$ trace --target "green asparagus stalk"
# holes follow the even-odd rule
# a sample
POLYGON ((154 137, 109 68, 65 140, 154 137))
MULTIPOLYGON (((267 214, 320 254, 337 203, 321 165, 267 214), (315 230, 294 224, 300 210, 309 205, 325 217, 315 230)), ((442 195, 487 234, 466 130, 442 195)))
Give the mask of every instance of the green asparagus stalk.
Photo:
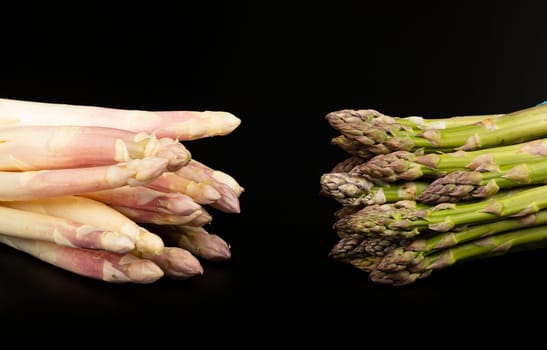
POLYGON ((360 270, 368 273, 373 272, 377 265, 381 261, 382 257, 374 256, 365 256, 367 257, 363 257, 352 259, 346 262, 348 262, 349 263, 360 270))
POLYGON ((503 189, 542 183, 547 182, 547 158, 544 159, 513 165, 501 167, 498 172, 456 171, 450 173, 432 182, 416 199, 421 202, 432 204, 446 202, 453 202, 469 200, 475 198, 484 198, 492 195, 503 189))
POLYGON ((342 172, 347 173, 349 172, 358 165, 362 164, 367 161, 366 160, 366 159, 356 156, 352 156, 350 157, 345 159, 334 166, 331 171, 333 173, 340 173, 342 172))
POLYGON ((411 151, 422 148, 431 150, 435 149, 443 151, 450 150, 462 150, 466 151, 519 143, 531 140, 547 137, 547 105, 539 105, 493 118, 487 118, 476 123, 442 129, 427 129, 423 131, 417 132, 410 127, 398 123, 380 122, 370 122, 379 113, 371 110, 355 112, 341 111, 329 113, 327 119, 332 127, 338 130, 345 136, 366 145, 370 151, 379 154, 384 154, 399 150, 411 151))
POLYGON ((365 206, 361 205, 359 206, 344 206, 334 212, 334 216, 337 220, 349 215, 356 213, 364 207, 365 206))
POLYGON ((329 253, 329 257, 334 259, 341 260, 360 258, 368 256, 384 256, 394 249, 407 246, 410 241, 406 239, 402 239, 391 237, 383 237, 369 238, 359 234, 354 234, 343 238, 338 241, 329 253))
POLYGON ((545 159, 547 155, 547 139, 540 139, 518 144, 484 149, 473 151, 459 151, 448 153, 439 153, 417 154, 405 151, 396 151, 388 154, 375 156, 366 162, 353 167, 351 173, 356 175, 379 179, 384 182, 392 182, 400 180, 411 181, 423 177, 440 177, 456 170, 469 170, 481 172, 490 171, 499 171, 503 166, 545 159))
POLYGON ((338 136, 331 139, 331 144, 335 145, 349 154, 363 159, 369 159, 376 155, 376 154, 367 149, 367 147, 356 141, 346 137, 343 134, 338 136))
POLYGON ((369 275, 370 280, 375 283, 399 286, 409 284, 414 282, 418 279, 424 278, 430 275, 432 271, 446 268, 455 264, 467 261, 473 259, 484 258, 506 254, 524 246, 528 249, 543 247, 547 242, 547 226, 537 226, 530 228, 522 229, 487 237, 452 247, 448 249, 444 249, 434 254, 425 257, 422 261, 403 270, 392 272, 385 272, 378 269, 373 270, 369 275))
POLYGON ((377 186, 363 177, 357 176, 353 176, 347 173, 328 173, 323 175, 320 180, 321 186, 321 193, 336 200, 340 203, 345 206, 381 204, 388 202, 395 202, 401 200, 414 200, 424 189, 428 187, 428 183, 424 182, 408 182, 397 184, 387 184, 384 186, 377 186))
POLYGON ((396 248, 388 252, 377 268, 385 272, 402 270, 419 263, 428 255, 437 251, 477 239, 525 227, 530 227, 542 225, 547 225, 547 211, 543 210, 539 212, 522 217, 507 219, 484 224, 480 224, 462 228, 459 230, 434 235, 426 239, 418 239, 411 242, 406 247, 396 248))
POLYGON ((400 236, 408 238, 415 236, 427 229, 440 232, 446 232, 459 225, 476 224, 496 221, 509 216, 523 216, 537 212, 547 207, 547 185, 542 185, 517 192, 509 196, 497 197, 490 200, 463 204, 446 209, 416 207, 411 201, 402 201, 390 204, 368 206, 354 214, 342 218, 334 224, 334 229, 340 231, 339 235, 346 235, 357 233, 369 236, 400 236))

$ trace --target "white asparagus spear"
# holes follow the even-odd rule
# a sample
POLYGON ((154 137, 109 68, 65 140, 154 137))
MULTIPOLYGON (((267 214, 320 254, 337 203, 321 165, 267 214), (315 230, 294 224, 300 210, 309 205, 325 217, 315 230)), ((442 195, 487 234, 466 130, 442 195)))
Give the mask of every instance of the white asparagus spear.
POLYGON ((157 191, 143 186, 129 187, 131 186, 126 186, 117 188, 82 194, 81 196, 93 199, 112 206, 120 206, 158 212, 166 214, 187 216, 197 211, 202 210, 201 206, 193 201, 189 196, 179 193, 170 193, 157 191))
POLYGON ((221 197, 220 193, 212 186, 206 183, 191 181, 175 173, 167 172, 162 174, 162 175, 146 185, 146 187, 154 189, 159 191, 166 192, 182 193, 187 195, 193 199, 196 203, 203 204, 210 204, 220 199, 221 197))
POLYGON ((210 233, 202 227, 195 227, 183 225, 165 227, 161 231, 161 235, 166 237, 167 241, 187 250, 194 254, 207 260, 216 261, 228 260, 231 256, 230 246, 222 238, 215 234, 210 233))
POLYGON ((104 230, 118 232, 126 235, 133 239, 135 243, 137 253, 148 256, 160 253, 164 246, 162 239, 158 236, 139 226, 133 221, 114 209, 100 202, 91 199, 78 196, 64 196, 39 200, 3 202, 2 205, 12 208, 50 215, 92 225, 104 230))
POLYGON ((155 224, 162 225, 175 225, 182 224, 192 226, 202 226, 211 222, 213 217, 203 208, 187 216, 166 214, 155 211, 151 211, 134 208, 130 208, 121 206, 111 206, 115 209, 137 223, 155 224))
POLYGON ((16 172, 0 172, 0 201, 27 200, 85 193, 129 185, 136 186, 145 184, 160 176, 165 170, 168 160, 161 158, 146 158, 144 159, 137 159, 114 165, 83 168, 16 172))
POLYGON ((196 181, 204 181, 209 178, 213 179, 228 186, 239 196, 244 192, 244 188, 230 175, 222 171, 214 169, 192 158, 189 163, 184 166, 185 169, 193 169, 195 176, 200 176, 200 180, 193 180, 196 181))
POLYGON ((192 255, 189 251, 178 247, 165 247, 162 252, 149 258, 153 261, 161 268, 166 276, 175 279, 186 279, 203 274, 203 268, 197 258, 192 255))
POLYGON ((240 205, 237 193, 227 185, 217 180, 213 177, 213 172, 206 170, 203 166, 198 166, 194 163, 190 162, 187 166, 182 167, 176 171, 176 174, 188 180, 202 184, 211 186, 220 194, 220 198, 209 205, 226 213, 240 213, 240 205))
POLYGON ((66 246, 105 250, 120 253, 125 253, 135 249, 135 240, 128 236, 114 231, 106 231, 88 224, 83 224, 75 221, 37 213, 1 206, 2 202, 0 202, 0 234, 22 238, 31 239, 43 240, 66 246))
POLYGON ((159 140, 155 137, 142 133, 136 133, 119 129, 100 127, 63 126, 24 126, 18 127, 0 128, 0 170, 9 171, 21 171, 55 169, 80 168, 106 165, 110 165, 135 159, 156 157, 168 159, 167 170, 173 171, 178 169, 189 162, 191 157, 190 152, 179 142, 173 139, 165 138, 159 140))
POLYGON ((19 238, 0 235, 0 242, 18 250, 29 254, 41 260, 68 271, 87 277, 104 281, 118 283, 128 282, 137 283, 151 283, 157 280, 163 276, 163 271, 152 261, 138 258, 131 254, 121 254, 100 250, 67 247, 44 241, 23 239, 19 238))
POLYGON ((238 127, 241 121, 231 113, 219 111, 163 111, 157 112, 137 110, 120 109, 90 106, 38 102, 9 99, 0 99, 0 126, 41 125, 99 126, 117 128, 137 132, 153 133, 158 137, 168 137, 181 140, 192 140, 202 138, 229 134, 238 127))

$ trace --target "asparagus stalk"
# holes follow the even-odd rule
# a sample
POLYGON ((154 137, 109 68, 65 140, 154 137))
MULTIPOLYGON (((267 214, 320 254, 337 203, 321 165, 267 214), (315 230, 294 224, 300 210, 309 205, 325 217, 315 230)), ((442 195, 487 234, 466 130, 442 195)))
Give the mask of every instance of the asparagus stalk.
POLYGON ((191 166, 183 167, 176 172, 176 174, 187 180, 198 183, 210 185, 220 194, 220 198, 209 204, 213 207, 227 213, 239 213, 240 209, 238 193, 229 186, 215 179, 212 173, 199 166, 191 166))
POLYGON ((33 125, 37 126, 50 125, 96 126, 122 129, 138 133, 143 132, 155 135, 160 138, 167 137, 180 140, 193 140, 202 138, 229 134, 238 127, 241 121, 232 114, 227 112, 207 111, 202 112, 192 111, 161 111, 157 112, 149 111, 119 109, 89 106, 47 103, 7 99, 0 99, 0 125, 7 126, 16 126, 33 125))
POLYGON ((407 182, 382 186, 377 186, 366 178, 346 173, 328 173, 323 175, 320 180, 321 186, 321 193, 326 196, 333 198, 341 204, 345 206, 350 206, 380 204, 402 200, 413 200, 429 185, 424 182, 407 182))
POLYGON ((475 198, 485 198, 497 193, 500 189, 504 189, 535 184, 545 183, 547 180, 547 158, 535 161, 502 167, 497 172, 457 171, 452 172, 432 182, 416 199, 421 202, 432 204, 446 202, 453 202, 469 200, 475 198))
POLYGON ((154 282, 163 276, 162 270, 152 261, 138 258, 130 254, 119 254, 102 250, 95 250, 62 246, 49 242, 37 240, 32 240, 0 235, 0 242, 18 250, 29 254, 41 260, 68 271, 87 277, 100 280, 119 283, 128 282, 145 284, 154 282))
POLYGON ((115 165, 84 168, 48 170, 21 172, 0 172, 0 200, 4 201, 21 200, 27 200, 61 196, 80 194, 129 185, 134 186, 145 184, 160 176, 166 170, 167 160, 162 158, 147 158, 143 159, 137 159, 115 165))
POLYGON ((335 223, 334 228, 340 231, 342 235, 357 233, 369 236, 401 236, 407 238, 415 236, 427 229, 440 232, 446 232, 459 225, 476 224, 499 220, 511 216, 523 216, 537 212, 547 207, 547 184, 520 191, 512 195, 485 201, 463 204, 453 208, 435 211, 435 208, 416 208, 415 203, 404 201, 388 204, 368 206, 356 213, 342 218, 335 223))
POLYGON ((537 246, 544 246, 547 240, 547 227, 543 226, 537 226, 530 228, 522 229, 491 236, 452 247, 448 249, 444 249, 434 254, 425 257, 422 261, 403 270, 392 272, 385 272, 378 269, 374 270, 369 274, 369 278, 375 283, 393 285, 397 286, 406 285, 414 282, 418 279, 427 277, 435 270, 439 270, 471 259, 484 258, 506 254, 522 246, 532 247, 537 246))
POLYGON ((384 121, 372 123, 371 120, 377 118, 378 112, 370 110, 362 111, 341 111, 329 113, 326 118, 332 126, 346 136, 367 146, 370 151, 379 154, 384 154, 399 150, 412 151, 421 148, 432 150, 462 150, 466 151, 482 148, 487 148, 519 143, 540 138, 547 136, 547 105, 539 105, 493 118, 488 118, 473 124, 453 127, 445 129, 428 129, 418 132, 403 124, 386 122, 384 121))
POLYGON ((0 206, 0 216, 3 218, 0 221, 0 234, 28 239, 43 240, 66 246, 96 249, 103 249, 109 251, 120 253, 125 253, 134 249, 135 245, 134 239, 118 232, 112 231, 106 231, 91 225, 81 223, 48 215, 35 213, 27 211, 0 206))
POLYGON ((190 161, 190 152, 180 143, 175 140, 166 138, 159 140, 144 133, 136 133, 118 129, 98 127, 62 126, 26 126, 22 127, 0 128, 0 170, 7 171, 24 171, 89 167, 103 165, 110 165, 135 159, 155 157, 168 159, 167 168, 170 172, 178 169, 190 161))
POLYGON ((121 206, 111 206, 113 208, 137 223, 165 225, 181 225, 202 226, 211 222, 213 217, 203 208, 195 211, 189 215, 185 216, 181 215, 175 215, 163 213, 156 211, 145 210, 141 209, 121 206))
POLYGON ((445 233, 434 235, 426 239, 418 239, 411 242, 405 247, 396 248, 387 253, 382 261, 377 267, 380 270, 385 272, 402 270, 419 263, 429 254, 433 253, 438 250, 448 248, 463 243, 504 232, 515 230, 520 228, 538 226, 547 224, 547 211, 543 210, 537 213, 525 216, 465 227, 445 233))
POLYGON ((371 158, 377 154, 371 152, 368 148, 357 141, 351 139, 343 135, 338 136, 331 139, 331 144, 338 147, 349 154, 353 156, 361 158, 366 160, 371 158))
POLYGON ((331 173, 348 173, 355 167, 366 162, 366 159, 356 156, 351 156, 338 163, 332 168, 331 173))
POLYGON ((349 263, 360 270, 368 273, 373 272, 379 262, 382 260, 382 257, 376 256, 365 256, 367 257, 362 257, 348 260, 347 262, 349 263))
POLYGON ((170 173, 166 172, 151 182, 146 185, 146 187, 163 192, 172 192, 185 194, 192 198, 196 203, 203 204, 210 204, 215 202, 221 198, 221 194, 212 186, 204 182, 197 182, 189 180, 175 173, 170 173))
POLYGON ((135 252, 142 255, 152 256, 160 252, 164 247, 162 239, 158 236, 148 231, 114 209, 100 202, 87 198, 76 196, 66 196, 37 200, 3 202, 2 206, 37 213, 49 215, 88 224, 103 230, 118 232, 131 238, 135 243, 135 252))
POLYGON ((365 176, 387 182, 402 180, 411 181, 424 176, 435 177, 440 177, 457 170, 471 170, 480 172, 489 171, 498 171, 503 166, 545 159, 547 152, 547 139, 540 139, 514 145, 504 146, 473 151, 459 151, 448 153, 439 153, 417 154, 405 151, 397 151, 383 155, 378 155, 366 162, 353 168, 351 172, 356 175, 365 176))
POLYGON ((158 230, 167 241, 182 248, 186 249, 197 256, 212 261, 221 261, 229 259, 231 255, 230 247, 222 238, 215 234, 210 233, 202 227, 195 227, 183 225, 179 225, 175 226, 169 226, 158 230))
POLYGON ((328 257, 339 260, 343 260, 359 258, 369 256, 377 256, 384 257, 392 250, 400 247, 404 247, 408 245, 410 241, 406 239, 402 239, 391 237, 381 237, 369 238, 359 234, 353 234, 339 240, 331 250, 328 257))
MULTIPOLYGON (((236 193, 238 197, 244 192, 244 188, 235 180, 235 178, 224 172, 219 170, 214 169, 194 159, 192 159, 183 169, 192 169, 194 176, 199 176, 199 180, 194 181, 204 181, 208 179, 211 179, 227 186, 234 192, 236 193)), ((184 171, 182 168, 180 171, 184 171)))
POLYGON ((149 258, 161 268, 165 275, 173 279, 180 279, 178 280, 186 279, 203 274, 203 268, 199 262, 189 251, 176 247, 165 247, 161 252, 150 257, 149 258))
POLYGON ((187 216, 192 214, 197 211, 202 210, 201 206, 193 201, 190 197, 181 193, 169 193, 157 191, 143 186, 138 186, 132 187, 128 186, 124 186, 118 188, 81 194, 81 196, 99 201, 108 205, 115 206, 120 206, 158 212, 165 214, 187 216))
POLYGON ((358 206, 344 206, 334 212, 334 216, 336 219, 340 219, 344 217, 355 213, 364 208, 364 207, 365 206, 362 205, 358 206))

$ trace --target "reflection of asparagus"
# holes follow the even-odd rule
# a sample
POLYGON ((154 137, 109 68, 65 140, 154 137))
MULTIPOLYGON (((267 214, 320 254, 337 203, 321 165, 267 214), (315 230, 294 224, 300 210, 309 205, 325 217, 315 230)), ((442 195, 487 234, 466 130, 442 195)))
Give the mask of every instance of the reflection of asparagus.
POLYGON ((513 216, 524 216, 536 212, 547 207, 547 184, 516 192, 512 196, 498 197, 485 201, 463 204, 447 209, 435 211, 431 209, 413 207, 412 202, 402 201, 391 204, 376 205, 368 206, 356 213, 342 218, 335 223, 334 228, 344 235, 355 233, 371 236, 395 236, 412 237, 417 235, 422 231, 428 229, 441 232, 446 232, 459 225, 476 224, 499 220, 503 217, 513 216))
POLYGON ((398 122, 373 110, 365 110, 357 111, 345 110, 329 113, 326 118, 332 127, 338 130, 344 135, 367 146, 373 153, 384 154, 398 150, 405 150, 409 151, 424 148, 430 150, 448 150, 452 149, 471 150, 518 143, 547 136, 547 105, 539 105, 534 107, 521 110, 493 118, 487 118, 475 123, 443 129, 429 129, 418 131, 410 126, 398 122))
POLYGON ((436 177, 443 176, 455 170, 469 170, 482 172, 487 171, 499 171, 500 167, 544 159, 547 155, 547 139, 542 139, 519 144, 471 151, 459 151, 448 153, 440 153, 416 154, 405 151, 396 151, 388 154, 378 155, 364 163, 354 167, 351 172, 355 175, 362 175, 379 179, 384 182, 391 182, 401 180, 411 181, 424 176, 432 176, 436 177))
POLYGON ((409 182, 398 184, 394 184, 383 186, 376 186, 371 182, 360 176, 353 176, 347 173, 327 173, 322 176, 320 181, 322 188, 321 193, 334 199, 343 205, 347 206, 381 204, 388 202, 395 202, 401 200, 412 200, 426 188, 428 184, 424 182, 409 182))
POLYGON ((445 176, 434 181, 418 196, 417 200, 421 202, 433 204, 447 202, 454 202, 473 199, 474 197, 483 198, 488 197, 496 193, 501 189, 523 186, 532 184, 545 183, 547 180, 547 158, 540 160, 520 164, 513 166, 507 166, 503 167, 497 172, 455 171, 445 176))
POLYGON ((523 217, 509 219, 465 227, 458 231, 437 234, 426 239, 418 239, 402 248, 395 248, 387 253, 377 268, 385 272, 402 270, 419 263, 428 255, 440 249, 445 249, 463 243, 504 232, 515 230, 524 227, 528 227, 542 225, 547 225, 547 211, 543 210, 535 214, 531 214, 523 217))
POLYGON ((470 259, 484 258, 504 254, 518 248, 527 249, 532 249, 542 247, 547 243, 547 227, 543 226, 529 228, 513 231, 492 236, 473 241, 447 249, 442 250, 437 253, 427 256, 418 264, 410 266, 406 269, 393 272, 384 272, 378 269, 371 271, 369 278, 375 283, 393 285, 397 286, 409 284, 421 278, 429 276, 433 270, 439 270, 470 259))

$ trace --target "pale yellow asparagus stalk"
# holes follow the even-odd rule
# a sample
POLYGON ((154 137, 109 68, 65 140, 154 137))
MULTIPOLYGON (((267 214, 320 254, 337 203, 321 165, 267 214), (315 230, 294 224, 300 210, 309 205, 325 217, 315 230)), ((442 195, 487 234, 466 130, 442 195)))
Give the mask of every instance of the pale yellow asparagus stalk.
POLYGON ((194 159, 192 159, 184 168, 189 168, 194 170, 194 173, 202 174, 201 181, 211 178, 217 181, 226 185, 230 188, 239 196, 244 192, 244 188, 235 180, 235 178, 224 172, 219 170, 214 169, 194 159))
POLYGON ((91 199, 78 196, 65 196, 38 200, 5 202, 1 204, 7 207, 54 216, 82 223, 86 223, 107 231, 114 231, 126 235, 135 241, 136 253, 146 256, 154 255, 162 251, 164 247, 163 240, 158 236, 139 226, 133 221, 114 209, 100 202, 91 199))
POLYGON ((177 247, 165 247, 160 253, 150 257, 150 259, 156 263, 163 271, 165 275, 173 279, 186 279, 203 274, 203 268, 198 260, 187 250, 177 247))
POLYGON ((197 211, 202 210, 201 206, 193 201, 189 196, 179 193, 170 193, 157 191, 143 186, 124 186, 124 187, 82 194, 81 196, 93 199, 112 206, 119 206, 159 212, 164 214, 188 216, 197 211))
POLYGON ((197 183, 210 185, 220 194, 220 198, 210 204, 210 206, 227 213, 240 213, 240 206, 237 192, 227 185, 219 181, 212 177, 213 174, 202 167, 196 166, 192 163, 187 166, 185 166, 176 171, 176 174, 186 179, 197 183))
POLYGON ((125 253, 135 249, 135 240, 128 236, 114 231, 106 231, 91 225, 81 223, 71 220, 61 218, 49 215, 1 206, 4 202, 0 202, 0 234, 22 238, 30 239, 43 240, 65 246, 95 249, 100 249, 120 253, 125 253))
POLYGON ((228 134, 240 125, 240 120, 231 113, 220 111, 162 111, 158 112, 137 110, 120 109, 90 106, 48 103, 7 99, 0 99, 0 126, 47 125, 98 126, 116 128, 137 132, 153 133, 158 137, 168 137, 180 140, 191 140, 228 134))
POLYGON ((115 164, 132 160, 153 157, 163 158, 167 159, 167 170, 173 171, 178 169, 189 162, 191 158, 190 152, 178 141, 168 138, 159 139, 144 133, 136 133, 119 129, 100 127, 63 126, 24 126, 16 127, 0 128, 0 170, 9 171, 21 171, 55 169, 80 168, 115 164))
POLYGON ((162 174, 162 175, 146 185, 146 187, 154 189, 158 191, 167 192, 183 193, 192 198, 196 203, 203 204, 209 204, 213 203, 221 198, 220 193, 212 186, 206 183, 191 181, 175 173, 167 172, 162 174))
POLYGON ((202 227, 195 227, 183 225, 165 227, 163 230, 159 231, 166 239, 198 256, 211 261, 220 261, 229 259, 231 256, 230 246, 222 238, 215 234, 212 234, 202 227))
POLYGON ((202 208, 187 216, 161 213, 156 211, 152 211, 120 206, 111 206, 124 215, 137 223, 165 225, 177 225, 202 226, 211 222, 212 218, 210 214, 203 208, 202 208))
POLYGON ((138 258, 131 254, 120 254, 106 251, 62 246, 46 241, 32 240, 0 235, 0 242, 18 250, 29 254, 41 260, 68 271, 87 277, 104 281, 118 283, 128 282, 135 283, 151 283, 157 280, 163 276, 163 271, 152 261, 138 258))
POLYGON ((133 186, 143 185, 159 177, 165 171, 168 160, 161 158, 147 158, 143 159, 137 159, 115 165, 84 168, 49 170, 18 172, 6 172, 0 171, 0 201, 28 200, 53 197, 86 193, 128 185, 133 186))

